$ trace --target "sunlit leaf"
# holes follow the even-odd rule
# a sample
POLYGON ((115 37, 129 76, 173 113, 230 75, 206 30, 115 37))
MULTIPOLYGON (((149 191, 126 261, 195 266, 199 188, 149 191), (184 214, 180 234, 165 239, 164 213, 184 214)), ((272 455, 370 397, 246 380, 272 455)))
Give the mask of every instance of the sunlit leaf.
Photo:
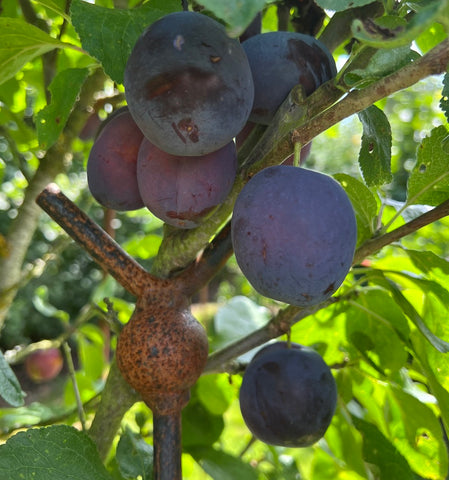
POLYGON ((400 306, 402 310, 434 348, 443 353, 449 352, 449 343, 436 336, 428 327, 416 309, 404 295, 396 284, 392 281, 384 277, 383 282, 379 273, 379 279, 384 286, 390 290, 396 303, 400 306))
POLYGON ((208 374, 210 375, 204 375, 197 381, 196 390, 198 397, 203 404, 212 414, 219 415, 223 415, 229 406, 234 397, 234 388, 230 385, 229 380, 226 375, 208 374))
POLYGON ((406 317, 395 303, 387 291, 379 289, 372 289, 360 293, 355 301, 350 302, 353 307, 347 314, 346 328, 348 337, 356 348, 382 370, 388 370, 397 371, 404 365, 407 359, 407 353, 405 347, 408 342, 409 330, 406 317))
POLYGON ((424 138, 418 149, 417 156, 417 161, 408 181, 407 204, 418 204, 437 205, 449 198, 449 154, 443 148, 442 143, 448 134, 446 127, 442 125, 433 129, 429 137, 424 138))
POLYGON ((37 57, 56 48, 63 48, 68 45, 52 37, 40 29, 30 24, 19 18, 12 18, 0 17, 0 29, 2 38, 0 46, 0 84, 14 76, 26 64, 37 57))
POLYGON ((359 154, 359 164, 365 181, 368 186, 378 186, 390 182, 392 178, 391 167, 391 127, 385 114, 377 107, 373 105, 359 113, 358 116, 363 126, 362 144, 359 154))
POLYGON ((354 416, 352 417, 354 424, 361 434, 363 439, 363 453, 365 461, 376 466, 378 470, 378 480, 384 480, 398 479, 405 480, 415 480, 416 476, 410 468, 406 460, 390 441, 383 435, 375 425, 354 416))
POLYGON ((361 182, 349 175, 341 173, 342 174, 335 174, 334 178, 341 183, 349 197, 353 206, 356 215, 357 223, 357 243, 360 244, 365 240, 371 237, 374 231, 374 221, 377 215, 377 203, 376 198, 372 192, 361 182))
POLYGON ((55 143, 65 126, 70 113, 74 105, 80 90, 89 72, 88 69, 74 68, 70 68, 59 72, 55 77, 49 87, 51 94, 51 103, 38 112, 36 119, 36 125, 38 140, 41 148, 47 149, 55 143))
POLYGON ((66 14, 65 9, 61 8, 61 4, 54 0, 33 0, 33 2, 41 5, 46 8, 63 17, 66 21, 70 21, 70 17, 66 14))
POLYGON ((442 271, 442 273, 449 275, 449 261, 441 257, 430 251, 415 250, 409 249, 405 249, 405 253, 409 256, 415 266, 425 273, 428 273, 435 269, 438 269, 442 271))
POLYGON ((440 423, 433 410, 411 395, 391 385, 389 390, 397 403, 400 415, 399 421, 395 422, 393 443, 407 460, 411 468, 420 475, 429 478, 443 478, 447 474, 448 462, 447 452, 440 423))

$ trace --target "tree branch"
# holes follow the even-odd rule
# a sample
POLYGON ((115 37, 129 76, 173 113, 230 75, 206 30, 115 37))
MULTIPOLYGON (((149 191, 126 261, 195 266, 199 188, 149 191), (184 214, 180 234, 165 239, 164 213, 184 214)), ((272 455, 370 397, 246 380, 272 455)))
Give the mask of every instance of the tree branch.
POLYGON ((131 257, 102 229, 62 193, 55 184, 49 184, 37 197, 37 204, 45 211, 79 244, 85 249, 101 267, 108 271, 126 290, 135 296, 140 296, 151 281, 158 282, 157 278, 151 276, 131 257))
POLYGON ((353 264, 357 264, 364 260, 367 256, 372 255, 391 243, 395 242, 408 235, 415 232, 421 228, 449 215, 449 200, 446 201, 429 211, 421 215, 401 226, 380 236, 369 239, 356 250, 354 258, 353 264))

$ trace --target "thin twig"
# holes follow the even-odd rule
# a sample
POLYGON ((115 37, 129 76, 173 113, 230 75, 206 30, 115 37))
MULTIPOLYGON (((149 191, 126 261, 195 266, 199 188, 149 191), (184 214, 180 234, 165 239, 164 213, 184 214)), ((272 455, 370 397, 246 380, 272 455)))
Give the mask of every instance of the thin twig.
POLYGON ((75 396, 77 406, 78 414, 81 424, 83 431, 87 431, 86 424, 86 419, 84 409, 82 402, 81 397, 76 378, 76 373, 71 353, 71 349, 68 343, 64 341, 63 345, 63 349, 67 365, 75 396))

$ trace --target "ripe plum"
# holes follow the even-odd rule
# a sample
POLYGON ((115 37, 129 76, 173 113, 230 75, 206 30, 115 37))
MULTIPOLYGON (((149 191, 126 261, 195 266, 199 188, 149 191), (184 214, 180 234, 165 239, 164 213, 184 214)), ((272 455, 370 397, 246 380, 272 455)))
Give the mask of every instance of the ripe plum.
POLYGON ((231 141, 245 125, 252 107, 254 95, 254 87, 251 72, 245 52, 237 39, 230 38, 221 24, 200 13, 184 11, 169 14, 150 25, 138 40, 127 62, 124 79, 125 93, 130 110, 135 120, 147 138, 160 149, 175 155, 203 155, 219 149, 231 141))
POLYGON ((300 84, 304 87, 305 95, 309 95, 321 85, 336 75, 336 67, 334 59, 326 46, 312 36, 294 32, 279 31, 262 33, 251 37, 243 42, 242 46, 246 52, 253 76, 255 92, 253 108, 249 119, 256 123, 269 124, 280 106, 295 85, 300 84))
POLYGON ((199 221, 225 200, 234 182, 237 168, 237 157, 235 145, 233 140, 217 151, 201 156, 176 156, 163 152, 145 138, 139 151, 137 167, 137 176, 140 193, 143 200, 148 209, 156 216, 171 225, 181 228, 192 228, 197 226, 199 221))
POLYGON ((280 165, 264 169, 251 178, 241 191, 235 202, 231 226, 233 246, 237 263, 248 280, 259 293, 273 299, 299 306, 309 306, 319 303, 332 295, 342 283, 351 266, 356 242, 357 229, 355 215, 349 199, 343 188, 330 176, 300 167, 280 165))
POLYGON ((241 412, 247 426, 256 438, 268 444, 289 447, 307 447, 318 441, 325 433, 335 412, 337 397, 336 383, 330 370, 320 355, 312 349, 293 343, 277 342, 261 349, 253 358, 245 370, 239 396, 241 412))
POLYGON ((91 149, 87 164, 87 178, 90 191, 94 198, 104 207, 120 211, 135 210, 144 206, 138 190, 136 174, 137 156, 144 135, 137 126, 127 108, 118 111, 106 120, 99 133, 91 149))

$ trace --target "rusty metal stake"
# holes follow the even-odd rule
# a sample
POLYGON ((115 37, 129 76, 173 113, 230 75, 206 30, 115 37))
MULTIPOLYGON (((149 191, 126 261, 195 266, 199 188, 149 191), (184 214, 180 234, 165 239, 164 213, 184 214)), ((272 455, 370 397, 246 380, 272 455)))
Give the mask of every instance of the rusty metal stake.
POLYGON ((182 459, 181 432, 181 411, 165 415, 154 412, 153 417, 153 441, 154 447, 153 480, 182 480, 181 457, 182 459))
MULTIPOLYGON (((172 293, 189 297, 205 285, 224 264, 232 253, 232 245, 230 239, 229 225, 222 230, 203 253, 202 257, 192 264, 177 276, 171 279, 163 279, 152 275, 130 256, 100 227, 59 190, 55 184, 50 184, 37 196, 36 203, 79 244, 86 250, 101 267, 107 271, 130 293, 137 297, 137 303, 144 298, 151 302, 161 298, 160 293, 168 288, 172 293)), ((188 392, 184 392, 180 397, 179 408, 164 411, 159 408, 151 408, 153 412, 154 439, 153 480, 182 480, 181 414, 183 406, 188 402, 188 392)), ((170 401, 167 397, 162 397, 160 407, 166 407, 170 401)))

